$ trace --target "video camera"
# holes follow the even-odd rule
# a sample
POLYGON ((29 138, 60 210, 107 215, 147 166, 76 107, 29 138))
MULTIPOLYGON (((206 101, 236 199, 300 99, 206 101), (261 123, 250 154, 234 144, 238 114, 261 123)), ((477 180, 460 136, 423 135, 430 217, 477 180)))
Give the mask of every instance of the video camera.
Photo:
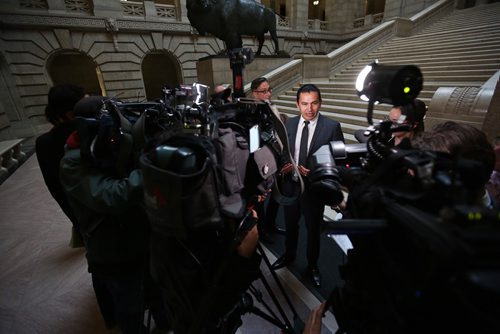
POLYGON ((153 276, 161 285, 175 331, 182 333, 199 333, 228 325, 224 316, 233 309, 242 295, 259 275, 260 256, 254 252, 249 259, 238 254, 238 245, 256 222, 252 215, 254 200, 263 191, 269 189, 278 170, 277 157, 281 154, 274 128, 274 121, 279 118, 268 103, 243 97, 243 85, 242 68, 254 57, 250 49, 235 49, 230 52, 230 62, 235 80, 233 102, 212 104, 208 92, 208 86, 196 83, 172 88, 164 87, 161 101, 143 111, 145 135, 150 139, 139 159, 143 177, 145 207, 152 230, 151 241, 151 268, 153 276))
MULTIPOLYGON (((390 122, 382 122, 369 128, 370 136, 366 144, 345 145, 333 142, 315 152, 315 166, 311 174, 312 187, 325 204, 340 203, 343 198, 342 190, 347 188, 349 196, 343 220, 324 223, 324 234, 347 234, 354 247, 348 251, 346 264, 338 268, 345 283, 333 291, 328 301, 339 324, 339 333, 494 333, 500 331, 500 283, 500 216, 498 212, 477 206, 469 201, 470 184, 475 184, 466 178, 472 174, 469 165, 444 153, 396 147, 389 142, 392 132, 397 131, 390 122)), ((367 117, 370 125, 373 105, 376 101, 398 105, 414 99, 421 90, 423 79, 419 69, 413 66, 387 66, 372 63, 358 78, 357 88, 359 96, 366 95, 369 103, 367 117)))

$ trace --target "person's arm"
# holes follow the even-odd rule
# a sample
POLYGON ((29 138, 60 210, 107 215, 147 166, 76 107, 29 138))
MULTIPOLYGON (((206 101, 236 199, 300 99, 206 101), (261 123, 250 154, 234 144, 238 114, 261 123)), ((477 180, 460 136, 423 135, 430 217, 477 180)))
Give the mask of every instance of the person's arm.
POLYGON ((61 169, 60 178, 67 194, 90 209, 98 212, 114 214, 120 213, 141 202, 143 197, 142 176, 140 170, 133 170, 127 178, 118 179, 107 175, 96 168, 87 166, 80 161, 79 150, 73 150, 67 152, 65 156, 61 161, 61 169))
POLYGON ((257 246, 259 240, 259 236, 257 226, 257 224, 250 229, 242 240, 240 245, 237 247, 237 251, 238 255, 239 255, 246 258, 251 258, 254 253, 257 246))
POLYGON ((326 303, 321 303, 318 307, 312 310, 310 314, 303 332, 303 334, 320 334, 321 332, 322 320, 326 303))

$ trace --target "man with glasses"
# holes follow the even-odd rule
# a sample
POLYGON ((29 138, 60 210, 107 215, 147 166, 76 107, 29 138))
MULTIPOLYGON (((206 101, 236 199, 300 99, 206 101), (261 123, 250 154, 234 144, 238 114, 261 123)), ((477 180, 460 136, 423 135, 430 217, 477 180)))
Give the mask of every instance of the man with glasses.
MULTIPOLYGON (((259 227, 260 239, 269 243, 273 243, 273 239, 269 238, 267 233, 285 233, 284 229, 276 225, 275 223, 279 208, 279 203, 275 201, 269 192, 269 199, 268 204, 265 210, 265 215, 262 207, 259 213, 258 212, 259 217, 264 217, 259 221, 260 229, 259 227)), ((270 103, 272 92, 269 81, 264 77, 258 77, 251 82, 252 98, 266 101, 270 103)), ((282 117, 283 124, 286 120, 282 117)))
POLYGON ((254 79, 251 84, 252 98, 266 101, 270 101, 272 93, 272 88, 271 88, 268 80, 264 77, 261 77, 254 79))

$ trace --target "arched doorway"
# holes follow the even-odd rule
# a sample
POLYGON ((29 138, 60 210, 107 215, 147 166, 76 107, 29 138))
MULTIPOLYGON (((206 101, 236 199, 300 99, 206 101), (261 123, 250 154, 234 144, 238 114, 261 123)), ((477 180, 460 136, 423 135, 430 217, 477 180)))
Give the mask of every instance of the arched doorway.
POLYGON ((261 3, 265 6, 271 9, 275 12, 279 14, 280 16, 285 17, 287 16, 286 9, 286 0, 261 0, 261 3))
POLYGON ((181 81, 180 69, 177 62, 172 55, 161 52, 153 52, 146 55, 143 60, 141 68, 147 100, 151 101, 162 97, 162 89, 164 86, 175 87, 179 85, 181 81))
POLYGON ((385 9, 385 0, 369 0, 365 2, 365 15, 383 13, 385 9))
POLYGON ((15 85, 15 81, 8 68, 8 64, 3 54, 0 54, 0 118, 4 118, 6 116, 9 121, 16 121, 24 119, 25 117, 23 110, 21 101, 17 92, 15 85))
POLYGON ((69 52, 61 52, 56 54, 48 61, 47 66, 48 72, 53 84, 71 83, 83 87, 88 94, 105 96, 106 92, 100 71, 90 56, 81 53, 68 51, 69 52))
POLYGON ((325 9, 326 1, 324 0, 309 0, 308 17, 309 20, 319 20, 324 21, 326 18, 325 9))

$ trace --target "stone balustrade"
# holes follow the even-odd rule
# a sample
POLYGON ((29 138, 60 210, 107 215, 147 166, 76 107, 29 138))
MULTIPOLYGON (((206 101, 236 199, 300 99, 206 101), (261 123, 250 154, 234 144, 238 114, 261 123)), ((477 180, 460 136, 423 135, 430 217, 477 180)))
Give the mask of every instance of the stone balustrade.
POLYGON ((19 165, 20 161, 26 157, 26 154, 22 150, 22 144, 25 139, 12 139, 10 140, 0 141, 0 183, 7 177, 9 173, 19 165))

